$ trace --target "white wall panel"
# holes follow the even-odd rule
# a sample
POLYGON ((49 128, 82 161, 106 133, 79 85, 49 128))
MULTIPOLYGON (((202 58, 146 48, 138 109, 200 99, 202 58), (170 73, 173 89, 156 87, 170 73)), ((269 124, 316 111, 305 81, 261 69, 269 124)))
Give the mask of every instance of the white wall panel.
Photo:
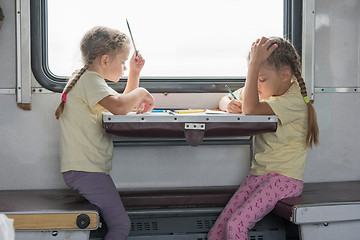
POLYGON ((360 46, 360 16, 359 12, 360 8, 360 1, 356 0, 346 0, 342 1, 330 0, 315 1, 315 87, 360 87, 359 74, 360 66, 359 62, 360 46))
MULTIPOLYGON (((315 101, 314 105, 317 111, 320 134, 320 145, 310 150, 305 173, 305 181, 313 182, 332 181, 360 180, 360 125, 358 119, 360 115, 360 94, 355 92, 339 93, 326 93, 316 92, 314 97, 315 101)), ((359 13, 360 9, 360 1, 356 0, 346 0, 342 1, 330 0, 315 0, 315 6, 314 31, 315 35, 313 53, 306 52, 305 54, 314 54, 314 84, 315 88, 355 88, 360 86, 360 17, 359 13)), ((308 38, 304 40, 311 42, 308 38)))
POLYGON ((16 50, 15 29, 15 1, 0 0, 0 5, 2 8, 4 15, 4 20, 2 25, 0 29, 0 83, 0 89, 7 88, 15 88, 16 84, 16 77, 15 73, 16 69, 15 48, 16 50))

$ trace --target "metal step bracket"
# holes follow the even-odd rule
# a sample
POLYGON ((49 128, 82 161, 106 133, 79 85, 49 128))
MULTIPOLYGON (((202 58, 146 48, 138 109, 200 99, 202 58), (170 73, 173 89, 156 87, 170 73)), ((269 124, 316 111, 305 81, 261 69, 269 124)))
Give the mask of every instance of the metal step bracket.
POLYGON ((205 123, 185 123, 185 130, 205 130, 205 123))

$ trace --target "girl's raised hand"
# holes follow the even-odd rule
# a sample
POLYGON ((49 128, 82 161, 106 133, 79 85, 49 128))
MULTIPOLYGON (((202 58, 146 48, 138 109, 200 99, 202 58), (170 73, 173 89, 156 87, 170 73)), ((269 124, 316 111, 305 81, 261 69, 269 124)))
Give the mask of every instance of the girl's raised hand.
POLYGON ((242 113, 242 102, 238 101, 239 100, 232 99, 228 104, 226 109, 228 113, 242 113))
POLYGON ((249 63, 255 63, 260 64, 264 62, 278 46, 276 46, 278 45, 273 43, 276 42, 265 37, 260 38, 262 39, 257 39, 257 41, 253 43, 251 48, 250 55, 250 59, 249 63))
POLYGON ((140 51, 137 51, 137 55, 135 51, 130 60, 130 70, 135 70, 136 72, 140 72, 142 69, 145 63, 145 60, 139 52, 140 51))

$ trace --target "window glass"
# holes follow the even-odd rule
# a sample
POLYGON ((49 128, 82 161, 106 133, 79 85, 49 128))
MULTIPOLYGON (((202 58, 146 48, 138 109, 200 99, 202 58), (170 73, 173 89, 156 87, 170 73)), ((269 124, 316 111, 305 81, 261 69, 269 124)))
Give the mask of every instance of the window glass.
POLYGON ((147 61, 142 72, 142 77, 203 77, 220 76, 225 77, 246 76, 247 66, 246 57, 253 41, 262 36, 283 36, 283 0, 248 0, 141 0, 132 1, 114 0, 48 0, 48 63, 50 71, 56 76, 70 76, 73 71, 82 66, 79 44, 81 39, 85 32, 94 26, 101 25, 117 29, 129 35, 125 18, 129 21, 136 46, 147 61))

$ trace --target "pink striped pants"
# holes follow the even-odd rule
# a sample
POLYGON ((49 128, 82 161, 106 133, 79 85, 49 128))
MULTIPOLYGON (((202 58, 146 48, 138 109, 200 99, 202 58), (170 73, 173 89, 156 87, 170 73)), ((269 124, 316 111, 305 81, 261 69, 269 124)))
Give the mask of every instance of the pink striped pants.
POLYGON ((248 175, 243 183, 229 201, 211 229, 208 234, 208 240, 248 240, 248 230, 250 229, 259 221, 273 209, 278 201, 285 198, 298 196, 301 194, 303 187, 303 183, 302 181, 291 178, 275 173, 271 173, 266 175, 260 176, 248 175))

